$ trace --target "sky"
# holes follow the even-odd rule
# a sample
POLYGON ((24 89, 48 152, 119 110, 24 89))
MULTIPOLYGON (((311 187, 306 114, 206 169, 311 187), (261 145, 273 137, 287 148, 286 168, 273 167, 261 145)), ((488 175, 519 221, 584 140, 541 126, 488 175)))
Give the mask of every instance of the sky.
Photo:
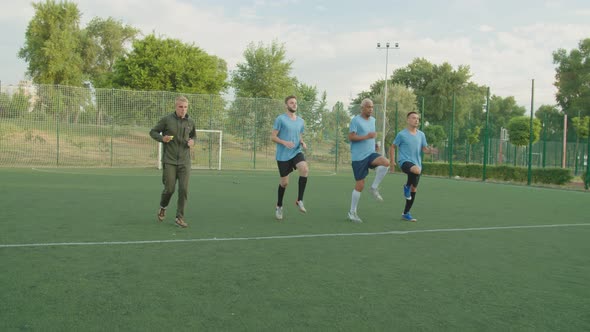
MULTIPOLYGON (((543 104, 555 104, 555 69, 552 53, 561 48, 569 51, 577 47, 581 39, 590 38, 590 0, 487 1, 481 0, 415 1, 384 0, 370 1, 318 0, 237 1, 225 0, 79 0, 75 2, 82 13, 81 28, 94 17, 113 18, 139 29, 144 36, 153 33, 161 37, 177 39, 199 47, 209 54, 225 59, 230 71, 244 61, 243 53, 250 42, 269 44, 274 40, 284 44, 288 59, 293 61, 292 73, 300 82, 316 87, 320 93, 326 91, 329 105, 339 101, 347 104, 362 91, 369 90, 371 84, 384 78, 396 69, 407 66, 416 58, 423 58, 434 64, 450 63, 455 69, 460 65, 469 65, 472 75, 471 82, 490 87, 491 94, 503 97, 514 96, 518 104, 531 111, 531 80, 535 81, 534 110, 543 104), (378 43, 398 43, 400 49, 376 49, 378 43)), ((30 1, 0 0, 0 80, 2 85, 16 84, 25 78, 27 64, 16 55, 24 43, 26 28, 34 13, 30 1)))

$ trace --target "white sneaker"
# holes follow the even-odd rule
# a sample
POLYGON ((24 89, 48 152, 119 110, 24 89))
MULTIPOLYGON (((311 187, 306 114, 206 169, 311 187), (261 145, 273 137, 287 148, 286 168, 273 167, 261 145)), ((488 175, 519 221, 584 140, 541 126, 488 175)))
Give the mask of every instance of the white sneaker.
POLYGON ((359 216, 358 216, 356 212, 348 212, 348 219, 353 222, 356 223, 362 223, 362 221, 359 216))
POLYGON ((276 219, 278 220, 282 220, 283 218, 283 212, 282 207, 277 206, 276 208, 275 215, 276 219))
POLYGON ((381 195, 380 194, 378 189, 375 189, 371 187, 369 191, 375 199, 376 200, 379 202, 383 202, 383 199, 381 195))
POLYGON ((300 212, 305 213, 307 212, 304 206, 304 205, 303 201, 296 201, 295 203, 298 208, 300 212))

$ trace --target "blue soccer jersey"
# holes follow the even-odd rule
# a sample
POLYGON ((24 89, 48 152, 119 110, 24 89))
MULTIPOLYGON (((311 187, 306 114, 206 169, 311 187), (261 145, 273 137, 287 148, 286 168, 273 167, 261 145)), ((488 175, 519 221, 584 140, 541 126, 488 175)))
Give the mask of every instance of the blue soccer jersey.
POLYGON ((294 120, 289 117, 285 112, 276 118, 273 126, 273 130, 278 130, 278 136, 281 140, 293 142, 296 145, 291 149, 290 149, 281 144, 276 143, 276 161, 287 161, 295 157, 299 153, 301 152, 301 136, 304 132, 304 122, 302 118, 298 117, 294 120))
POLYGON ((401 168, 404 162, 410 162, 419 167, 422 168, 421 159, 421 154, 422 148, 427 146, 426 138, 423 132, 418 129, 415 135, 411 133, 406 128, 397 134, 393 142, 393 143, 398 149, 398 164, 401 168))
MULTIPOLYGON (((358 161, 363 160, 373 153, 375 152, 375 138, 368 139, 359 141, 350 141, 351 153, 351 161, 358 161)), ((351 119, 349 129, 349 133, 355 132, 359 136, 364 136, 371 132, 375 132, 375 117, 369 117, 369 119, 364 119, 361 115, 357 115, 351 119)))

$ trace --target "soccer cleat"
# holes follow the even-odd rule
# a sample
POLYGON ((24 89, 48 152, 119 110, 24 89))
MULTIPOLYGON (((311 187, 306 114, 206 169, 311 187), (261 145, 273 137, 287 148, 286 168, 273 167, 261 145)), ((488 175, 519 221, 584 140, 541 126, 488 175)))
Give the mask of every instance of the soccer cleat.
POLYGON ((281 220, 283 219, 283 215, 282 206, 278 206, 276 207, 275 216, 277 220, 281 220))
POLYGON ((175 222, 176 225, 182 228, 184 228, 188 227, 188 225, 184 220, 182 217, 176 217, 175 222))
POLYGON ((157 218, 159 222, 162 222, 165 218, 166 213, 166 209, 161 207, 158 212, 157 214, 157 218))
POLYGON ((371 187, 369 191, 375 199, 376 200, 379 202, 383 202, 383 199, 379 192, 379 191, 376 187, 375 189, 371 187))
POLYGON ((300 202, 299 200, 295 202, 296 206, 297 206, 300 212, 305 213, 307 212, 304 206, 304 204, 302 200, 300 202))
POLYGON ((348 212, 348 220, 349 220, 355 223, 362 223, 362 221, 359 216, 358 216, 356 212, 348 212))
POLYGON ((415 222, 418 220, 414 218, 413 218, 409 212, 405 214, 403 214, 401 215, 401 219, 405 221, 415 222))
POLYGON ((403 186, 404 195, 407 200, 411 200, 412 199, 411 194, 411 187, 406 185, 403 186))

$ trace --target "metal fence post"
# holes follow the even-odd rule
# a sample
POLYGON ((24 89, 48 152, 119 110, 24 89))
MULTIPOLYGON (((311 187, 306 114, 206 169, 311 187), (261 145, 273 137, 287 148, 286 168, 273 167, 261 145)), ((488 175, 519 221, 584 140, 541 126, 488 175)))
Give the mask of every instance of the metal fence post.
MULTIPOLYGON (((110 152, 110 164, 112 168, 113 166, 113 153, 114 153, 113 149, 114 145, 113 146, 114 126, 114 117, 112 117, 111 123, 110 152)), ((112 88, 111 91, 111 114, 114 114, 114 88, 112 88)))
POLYGON ((56 129, 57 149, 56 158, 57 158, 56 162, 56 166, 60 167, 59 166, 60 148, 60 137, 59 132, 60 128, 59 123, 60 125, 60 118, 59 109, 61 101, 61 95, 59 92, 59 85, 55 86, 57 93, 57 99, 57 103, 58 107, 56 109, 56 129))
POLYGON ((453 177, 453 153, 454 133, 454 126, 455 106, 456 106, 455 99, 455 92, 453 92, 452 101, 452 114, 451 123, 449 151, 449 177, 453 177))
POLYGON ((534 79, 532 79, 531 94, 531 102, 530 125, 529 136, 528 157, 528 170, 527 185, 531 186, 532 178, 532 153, 533 131, 533 120, 534 98, 534 79))
POLYGON ((336 173, 338 168, 339 152, 339 144, 340 132, 339 123, 340 119, 338 110, 337 109, 335 110, 336 114, 336 124, 335 141, 336 139, 335 146, 335 173, 336 173))
POLYGON ((257 141, 257 112, 258 114, 257 107, 257 98, 254 98, 254 133, 253 152, 253 169, 256 169, 256 159, 257 141))
POLYGON ((488 147, 489 141, 488 143, 489 127, 489 113, 490 93, 490 89, 488 86, 487 90, 486 103, 486 122, 485 133, 484 146, 483 167, 483 172, 482 181, 486 181, 486 170, 488 159, 488 147))

